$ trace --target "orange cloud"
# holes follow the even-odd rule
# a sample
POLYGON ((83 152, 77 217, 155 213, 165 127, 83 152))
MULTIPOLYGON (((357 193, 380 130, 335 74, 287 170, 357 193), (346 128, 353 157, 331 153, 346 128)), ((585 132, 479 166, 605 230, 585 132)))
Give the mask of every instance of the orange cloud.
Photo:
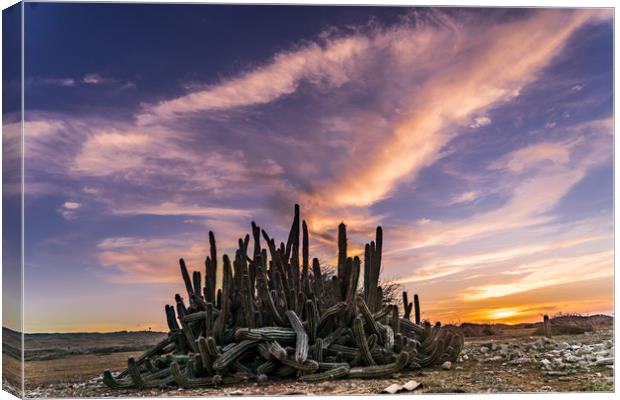
POLYGON ((433 163, 440 155, 440 150, 453 136, 451 126, 465 124, 476 114, 516 96, 524 85, 533 81, 539 73, 563 47, 567 40, 577 29, 590 21, 600 18, 600 12, 581 10, 575 12, 562 10, 545 10, 523 20, 491 27, 485 27, 485 34, 479 34, 476 30, 459 32, 453 36, 438 31, 436 38, 431 41, 423 57, 434 57, 433 48, 442 52, 446 49, 451 49, 438 64, 434 65, 435 72, 428 80, 421 82, 405 109, 400 111, 401 118, 389 134, 381 138, 381 146, 359 147, 347 161, 347 169, 324 184, 315 196, 325 204, 336 203, 341 206, 362 206, 372 204, 386 197, 398 182, 404 179, 412 180, 420 169, 433 163), (461 36, 467 37, 467 41, 458 41, 461 36))
POLYGON ((463 299, 467 301, 506 296, 512 294, 537 289, 542 287, 604 277, 613 278, 613 251, 604 251, 579 256, 575 255, 562 257, 552 257, 537 261, 518 265, 510 272, 523 273, 524 276, 505 284, 492 284, 466 288, 463 294, 463 299))

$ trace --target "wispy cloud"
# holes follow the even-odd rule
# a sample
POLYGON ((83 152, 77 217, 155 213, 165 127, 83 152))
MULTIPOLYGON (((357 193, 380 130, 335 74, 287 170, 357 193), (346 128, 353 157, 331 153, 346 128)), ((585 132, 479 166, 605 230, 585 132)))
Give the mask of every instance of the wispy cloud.
POLYGON ((90 73, 85 75, 82 79, 82 82, 92 85, 96 85, 104 83, 110 81, 110 80, 101 76, 100 74, 96 73, 90 73))
POLYGON ((501 297, 516 293, 523 292, 544 287, 600 278, 613 276, 613 251, 604 251, 580 256, 573 255, 565 257, 551 257, 517 266, 512 272, 516 274, 524 274, 523 277, 505 284, 491 284, 467 288, 464 293, 464 300, 477 300, 495 297, 501 297))
POLYGON ((178 280, 178 271, 175 265, 179 258, 184 257, 192 264, 202 258, 207 250, 204 243, 200 245, 194 241, 188 246, 187 237, 174 240, 167 238, 151 238, 116 237, 103 240, 97 246, 99 253, 98 257, 101 264, 111 272, 106 279, 111 282, 122 283, 172 283, 178 280))
POLYGON ((468 192, 464 192, 457 195, 452 198, 449 204, 456 204, 469 203, 475 200, 479 197, 479 193, 475 191, 466 191, 468 192))
POLYGON ((361 36, 354 36, 328 41, 324 44, 312 43, 298 50, 280 53, 274 56, 273 61, 256 69, 203 90, 193 92, 175 99, 163 101, 150 107, 137 117, 139 124, 155 123, 159 119, 174 118, 185 114, 215 110, 219 110, 268 103, 295 92, 302 80, 306 80, 314 85, 332 87, 338 87, 350 80, 356 66, 356 59, 364 54, 369 47, 368 38, 361 36))
POLYGON ((483 126, 489 125, 492 122, 490 118, 486 116, 479 116, 474 118, 473 122, 468 126, 471 128, 479 128, 483 126))
POLYGON ((25 84, 29 86, 51 86, 68 87, 72 87, 76 86, 76 81, 72 78, 30 78, 26 80, 25 84))
POLYGON ((82 205, 78 202, 72 201, 67 201, 59 208, 59 212, 65 219, 70 220, 74 219, 77 211, 81 206, 82 205))
POLYGON ((253 213, 251 210, 245 210, 236 208, 201 207, 196 205, 184 206, 169 202, 165 202, 157 205, 138 208, 125 208, 117 210, 113 210, 113 213, 120 215, 151 215, 174 216, 186 216, 205 217, 218 219, 225 218, 236 218, 243 217, 247 219, 251 217, 253 213))

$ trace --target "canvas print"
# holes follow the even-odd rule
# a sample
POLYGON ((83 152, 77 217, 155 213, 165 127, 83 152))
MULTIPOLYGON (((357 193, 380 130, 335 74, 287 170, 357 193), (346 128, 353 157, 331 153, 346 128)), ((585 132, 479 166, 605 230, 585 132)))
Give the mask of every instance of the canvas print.
POLYGON ((341 395, 614 391, 613 282, 613 8, 521 8, 186 4, 52 3, 27 1, 3 10, 3 319, 2 323, 3 389, 21 397, 71 397, 341 395))

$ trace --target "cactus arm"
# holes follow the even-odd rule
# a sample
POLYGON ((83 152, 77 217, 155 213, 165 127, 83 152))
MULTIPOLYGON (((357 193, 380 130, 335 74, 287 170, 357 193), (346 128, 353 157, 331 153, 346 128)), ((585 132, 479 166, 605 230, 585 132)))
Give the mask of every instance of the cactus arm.
POLYGON ((317 331, 319 318, 319 314, 317 306, 315 301, 311 300, 307 300, 305 304, 306 308, 306 315, 309 340, 310 343, 314 343, 317 339, 317 331))
POLYGON ((296 331, 290 328, 276 327, 263 327, 261 328, 237 328, 235 335, 235 339, 239 341, 246 340, 277 340, 283 342, 287 342, 291 343, 296 341, 296 331))
POLYGON ((347 261, 347 265, 349 268, 347 287, 346 296, 346 302, 351 306, 354 304, 357 293, 358 284, 361 265, 360 259, 357 256, 352 259, 349 258, 347 261))
POLYGON ((278 366, 277 362, 270 360, 268 360, 258 366, 256 370, 256 374, 259 375, 266 375, 272 373, 277 367, 278 366))
POLYGON ((114 377, 109 370, 105 370, 103 374, 103 383, 112 389, 124 389, 137 388, 133 382, 134 381, 119 379, 114 377))
POLYGON ((290 310, 285 313, 292 327, 296 333, 296 341, 295 360, 299 363, 304 363, 308 356, 309 345, 308 340, 308 336, 305 330, 301 321, 295 312, 290 310))
POLYGON ((261 265, 257 269, 257 288, 261 297, 262 297, 263 302, 266 306, 275 322, 279 325, 284 325, 285 320, 283 319, 278 310, 275 303, 267 284, 267 278, 265 270, 261 265))
POLYGON ((309 262, 309 238, 308 229, 305 219, 302 223, 302 281, 308 280, 309 262))
POLYGON ((393 331, 394 336, 395 335, 400 333, 400 320, 398 311, 398 307, 394 304, 392 307, 392 312, 391 316, 390 325, 393 331))
POLYGON ((414 298, 415 318, 415 323, 418 325, 420 325, 421 317, 420 307, 419 298, 418 294, 414 294, 414 298))
POLYGON ((344 223, 340 223, 338 227, 338 252, 337 273, 337 277, 341 283, 341 285, 344 280, 345 270, 345 265, 347 258, 347 245, 346 226, 344 223))
POLYGON ((200 271, 194 271, 192 276, 193 290, 193 295, 197 298, 202 300, 201 295, 202 291, 201 282, 201 276, 200 271))
POLYGON ((367 339, 364 332, 363 323, 359 316, 354 319, 353 326, 353 331, 355 340, 361 356, 361 360, 363 361, 364 365, 376 365, 376 364, 370 352, 368 345, 367 339))
POLYGON ((250 328, 255 326, 254 314, 253 301, 253 297, 251 289, 250 277, 247 273, 242 276, 242 300, 244 319, 246 326, 250 327, 250 328))
POLYGON ((383 365, 351 368, 348 375, 350 378, 359 379, 371 379, 385 377, 389 376, 405 368, 409 359, 409 354, 406 352, 399 353, 395 362, 383 365))
POLYGON ((213 361, 208 351, 206 341, 204 337, 199 337, 197 340, 197 346, 200 353, 201 360, 203 368, 211 375, 215 374, 215 370, 213 368, 213 361))
POLYGON ((378 335, 380 335, 378 324, 367 305, 363 298, 358 297, 357 302, 358 309, 361 313, 365 320, 371 333, 378 335))
POLYGON ((347 309, 347 304, 343 302, 338 302, 326 310, 320 317, 317 328, 320 331, 325 325, 330 318, 335 316, 339 314, 347 309))
POLYGON ((210 266, 208 274, 209 276, 210 285, 212 292, 211 297, 212 295, 211 301, 213 302, 215 299, 215 293, 217 274, 217 253, 216 242, 213 231, 209 231, 210 258, 210 266))
POLYGON ((184 259, 181 258, 179 261, 180 269, 182 276, 189 298, 191 298, 191 297, 193 293, 193 289, 192 282, 189 276, 188 272, 184 259))
POLYGON ((232 282, 230 259, 225 255, 224 256, 222 295, 220 313, 217 319, 216 319, 214 328, 215 338, 219 341, 223 340, 224 335, 229 314, 230 302, 230 294, 232 282))
POLYGON ((213 364, 213 368, 218 371, 223 370, 248 351, 258 345, 258 341, 250 340, 245 340, 237 344, 236 344, 226 351, 215 360, 213 364))
POLYGON ((301 375, 298 379, 304 382, 316 382, 328 380, 332 380, 345 377, 349 374, 350 368, 349 370, 348 364, 344 364, 335 368, 320 372, 311 374, 301 375))

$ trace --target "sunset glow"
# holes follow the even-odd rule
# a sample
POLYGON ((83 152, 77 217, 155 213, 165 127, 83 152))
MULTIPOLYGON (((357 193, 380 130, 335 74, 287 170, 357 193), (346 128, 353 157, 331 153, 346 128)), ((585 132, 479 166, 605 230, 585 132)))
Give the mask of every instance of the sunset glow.
MULTIPOLYGON (((25 105, 25 328, 27 332, 165 329, 164 305, 184 290, 176 262, 183 256, 190 269, 203 270, 209 230, 214 231, 220 255, 231 252, 254 220, 279 242, 286 239, 295 202, 299 204, 309 227, 311 252, 327 265, 335 263, 337 224, 347 223, 350 255, 363 254, 363 244, 371 240, 377 225, 384 227, 383 277, 420 296, 424 318, 444 323, 533 321, 561 312, 612 313, 613 309, 613 110, 612 9, 431 9, 383 7, 313 7, 25 3, 26 29, 25 105)), ((7 118, 3 127, 15 144, 19 138, 19 121, 7 118)))
POLYGON ((488 312, 489 320, 504 320, 515 316, 519 314, 519 311, 515 309, 494 309, 496 310, 491 310, 488 312))

